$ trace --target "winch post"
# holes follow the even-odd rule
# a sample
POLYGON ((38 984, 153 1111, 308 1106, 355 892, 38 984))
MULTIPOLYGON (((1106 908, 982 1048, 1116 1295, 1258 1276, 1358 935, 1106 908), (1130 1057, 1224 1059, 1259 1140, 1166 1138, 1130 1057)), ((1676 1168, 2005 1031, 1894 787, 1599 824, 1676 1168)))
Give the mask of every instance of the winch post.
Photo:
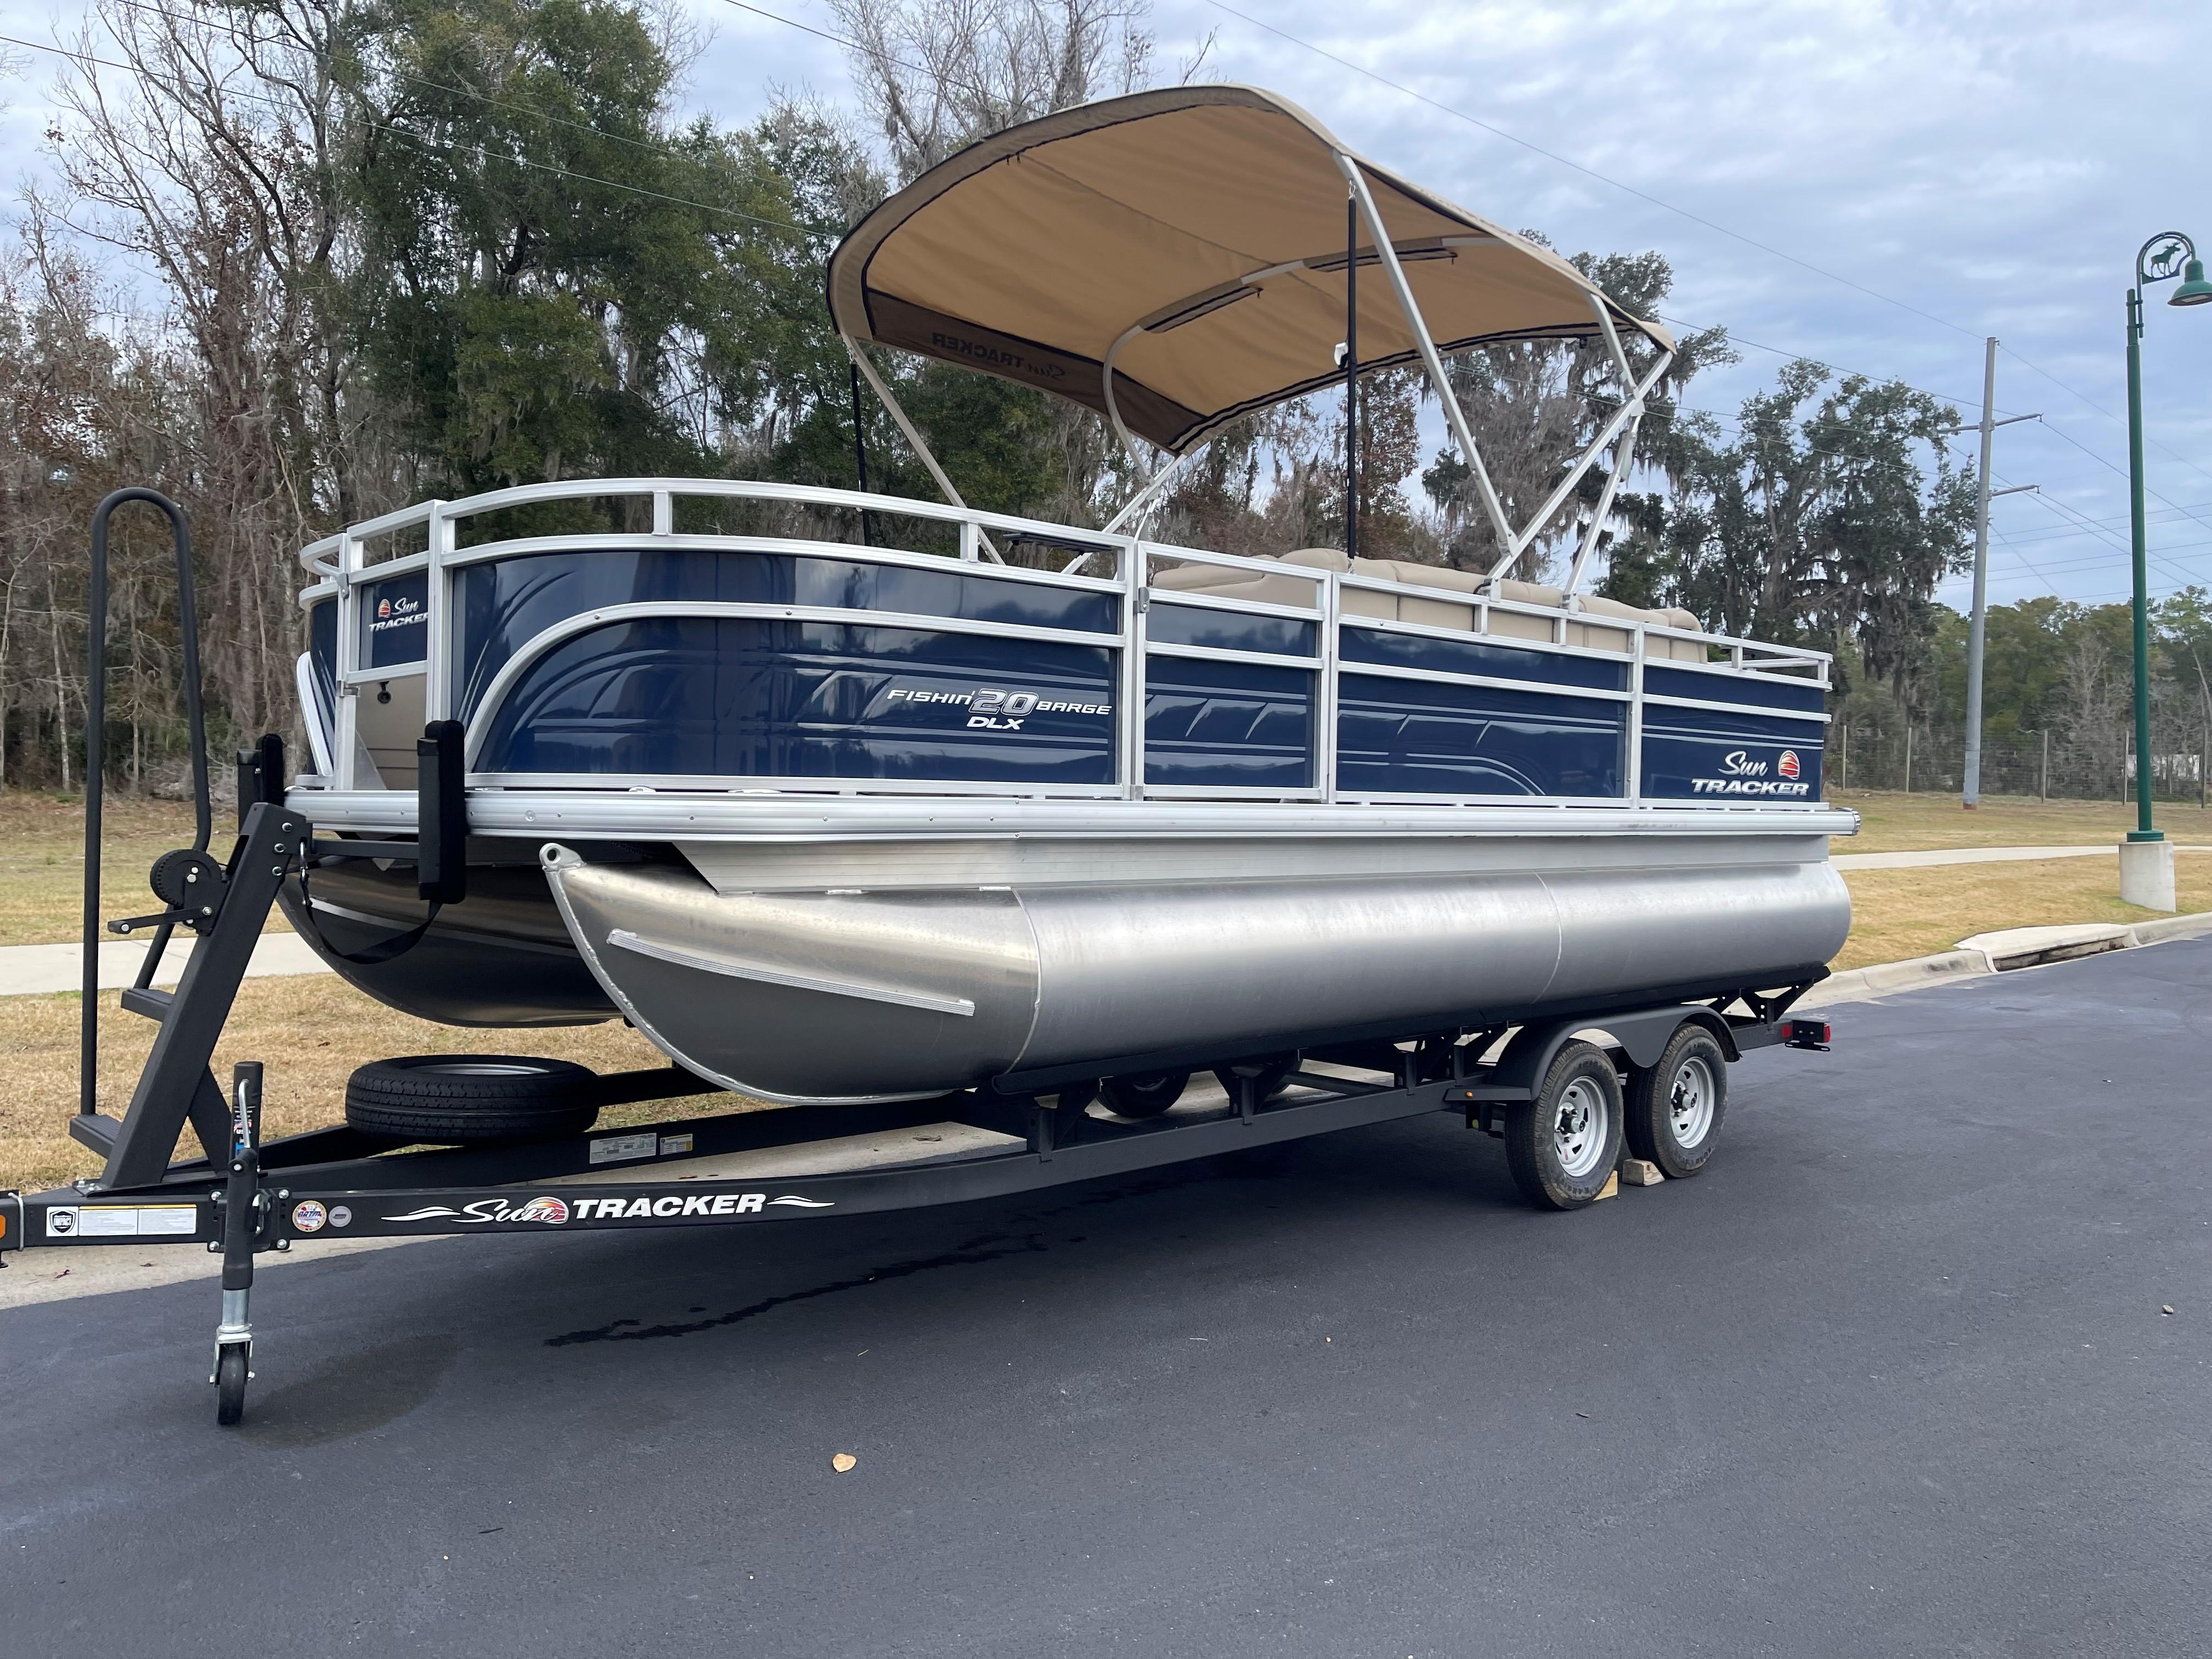
MULTIPOLYGON (((258 801, 248 809, 245 827, 231 859, 215 921, 193 949, 173 994, 141 993, 137 1007, 157 1013, 161 1024, 125 1118, 103 1139, 108 1156, 100 1184, 110 1188, 145 1185, 163 1178, 188 1116, 208 1140, 207 1130, 221 1121, 221 1094, 208 1066, 287 870, 304 852, 310 828, 303 819, 280 805, 258 801)), ((210 1157, 221 1157, 218 1145, 205 1145, 210 1157)))
POLYGON ((244 1061, 234 1067, 232 1112, 232 1140, 226 1186, 222 1195, 222 1304, 210 1382, 218 1389, 218 1423, 228 1425, 237 1423, 242 1415, 246 1382, 252 1378, 252 1330, 249 1304, 253 1273, 253 1255, 262 1229, 258 1147, 263 1068, 259 1062, 244 1061))

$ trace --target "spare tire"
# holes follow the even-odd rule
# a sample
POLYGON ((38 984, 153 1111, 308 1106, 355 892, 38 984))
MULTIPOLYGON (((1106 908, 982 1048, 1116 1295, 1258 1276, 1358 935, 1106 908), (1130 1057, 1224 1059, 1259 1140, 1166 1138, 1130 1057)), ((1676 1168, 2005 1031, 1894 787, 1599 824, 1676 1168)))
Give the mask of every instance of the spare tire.
POLYGON ((408 1144, 480 1146, 548 1139, 583 1133, 592 1126, 599 1109, 589 1096, 598 1074, 574 1063, 528 1056, 438 1054, 377 1060, 355 1071, 347 1083, 345 1121, 355 1130, 408 1144))

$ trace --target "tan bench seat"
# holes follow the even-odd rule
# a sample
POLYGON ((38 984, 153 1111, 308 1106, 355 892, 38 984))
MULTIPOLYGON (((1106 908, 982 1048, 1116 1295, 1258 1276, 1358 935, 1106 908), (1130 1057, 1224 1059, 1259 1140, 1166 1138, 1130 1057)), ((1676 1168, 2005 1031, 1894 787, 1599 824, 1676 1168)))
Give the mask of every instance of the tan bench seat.
MULTIPOLYGON (((1433 590, 1434 597, 1346 587, 1340 599, 1343 614, 1473 631, 1478 617, 1474 597, 1483 580, 1471 573, 1402 561, 1348 559, 1340 550, 1316 547, 1259 562, 1339 571, 1433 590)), ((1703 629, 1695 614, 1681 609, 1641 609, 1598 596, 1582 597, 1570 611, 1560 588, 1509 580, 1498 583, 1497 599, 1564 613, 1564 628, 1552 617, 1492 607, 1489 614, 1489 637, 1537 641, 1628 655, 1634 638, 1629 627, 1606 626, 1603 619, 1698 632, 1703 629)), ((1154 589, 1198 592, 1212 598, 1314 608, 1316 585, 1300 577, 1256 575, 1244 568, 1187 563, 1155 571, 1151 583, 1154 589)), ((1708 661, 1707 647, 1697 641, 1656 636, 1647 640, 1649 658, 1696 662, 1708 661)))

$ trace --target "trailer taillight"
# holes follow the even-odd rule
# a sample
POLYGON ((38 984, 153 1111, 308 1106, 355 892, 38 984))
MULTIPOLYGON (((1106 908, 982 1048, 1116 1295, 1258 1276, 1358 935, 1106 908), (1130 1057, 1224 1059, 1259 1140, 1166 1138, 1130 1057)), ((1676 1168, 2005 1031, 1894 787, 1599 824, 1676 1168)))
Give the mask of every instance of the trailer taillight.
POLYGON ((1788 1047, 1811 1051, 1827 1051, 1831 1046, 1832 1029, 1828 1023, 1808 1019, 1794 1019, 1786 1023, 1784 1042, 1788 1047))

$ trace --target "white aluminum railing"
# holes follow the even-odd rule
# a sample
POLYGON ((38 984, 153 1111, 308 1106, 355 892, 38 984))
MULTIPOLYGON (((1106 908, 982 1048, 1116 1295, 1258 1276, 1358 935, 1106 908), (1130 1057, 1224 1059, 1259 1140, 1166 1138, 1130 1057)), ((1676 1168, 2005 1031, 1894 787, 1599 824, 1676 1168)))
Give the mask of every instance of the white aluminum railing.
MULTIPOLYGON (((1644 710, 1648 704, 1716 709, 1825 724, 1826 714, 1647 692, 1645 664, 1714 677, 1716 689, 1747 681, 1827 688, 1830 659, 1822 653, 1462 591, 1192 549, 950 504, 827 488, 751 481, 637 478, 568 481, 510 488, 453 501, 434 500, 356 524, 301 550, 301 562, 319 580, 301 594, 304 606, 336 599, 336 730, 312 732, 317 762, 329 784, 341 790, 378 787, 358 733, 357 698, 362 686, 422 677, 425 721, 459 717, 452 635, 451 571, 465 565, 539 551, 678 547, 775 552, 929 568, 949 562, 943 555, 797 536, 678 533, 675 526, 678 498, 748 501, 922 520, 954 528, 961 562, 996 580, 1119 595, 1121 623, 1116 634, 969 623, 959 618, 793 605, 679 601, 614 605, 562 620, 520 646, 469 715, 471 763, 502 695, 528 665, 560 641, 601 623, 650 615, 710 615, 916 627, 1119 647, 1116 781, 1097 787, 916 782, 872 780, 514 775, 471 772, 472 786, 781 789, 796 793, 1243 798, 1316 800, 1416 799, 1338 790, 1336 756, 1337 684, 1343 671, 1627 703, 1626 797, 1547 798, 1560 805, 1639 805, 1644 710), (1264 664, 1314 672, 1313 783, 1302 788, 1234 788, 1145 782, 1146 659, 1156 655, 1264 664), (1443 641, 1488 640, 1510 647, 1626 665, 1627 686, 1617 690, 1487 675, 1437 672, 1340 659, 1340 629, 1346 626, 1443 641), (1316 653, 1308 657, 1148 641, 1147 613, 1153 604, 1313 623, 1316 653), (649 532, 545 532, 459 548, 459 529, 471 519, 538 502, 649 497, 649 532), (428 640, 422 661, 374 667, 361 661, 361 589, 420 570, 425 574, 428 640), (1153 589, 1151 575, 1161 565, 1204 565, 1310 583, 1312 605, 1242 600, 1203 589, 1153 589), (1419 599, 1467 607, 1472 628, 1446 627, 1346 612, 1346 590, 1419 599), (985 561, 990 534, 1085 550, 1060 573, 985 561), (1652 641, 1680 641, 1726 653, 1723 663, 1650 656, 1652 641), (1627 651, 1570 644, 1567 630, 1577 624, 1629 636, 1627 651), (1540 619, 1549 641, 1492 631, 1494 616, 1540 619), (376 558, 380 544, 419 528, 423 550, 376 558), (1111 574, 1079 574, 1097 555, 1111 558, 1111 574)), ((1422 795, 1439 804, 1528 804, 1527 796, 1422 795)), ((314 728, 319 711, 311 699, 302 714, 314 728)), ((1669 808, 1705 804, 1668 799, 1669 808)))

